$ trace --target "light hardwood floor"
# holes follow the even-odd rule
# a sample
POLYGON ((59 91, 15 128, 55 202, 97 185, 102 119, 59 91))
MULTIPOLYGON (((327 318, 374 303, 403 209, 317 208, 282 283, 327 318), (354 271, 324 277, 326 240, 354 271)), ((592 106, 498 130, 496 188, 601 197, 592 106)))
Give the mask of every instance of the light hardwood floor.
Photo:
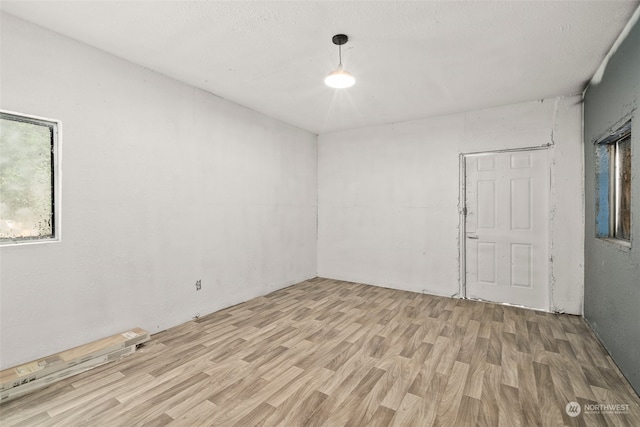
POLYGON ((640 426, 640 400, 623 378, 581 317, 550 314, 507 306, 419 294, 352 283, 316 278, 226 309, 157 334, 132 356, 55 384, 33 394, 0 405, 0 426, 13 426, 273 426, 467 426, 640 426), (580 405, 630 405, 621 415, 597 409, 571 418, 564 408, 572 400, 580 405))

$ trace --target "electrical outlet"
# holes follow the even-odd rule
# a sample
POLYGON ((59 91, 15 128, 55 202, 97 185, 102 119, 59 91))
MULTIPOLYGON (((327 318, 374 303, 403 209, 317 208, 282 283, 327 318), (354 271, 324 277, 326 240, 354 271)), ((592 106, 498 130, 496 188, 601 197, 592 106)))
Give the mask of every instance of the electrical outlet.
POLYGON ((196 290, 200 290, 201 288, 201 280, 197 280, 195 286, 196 286, 196 290))

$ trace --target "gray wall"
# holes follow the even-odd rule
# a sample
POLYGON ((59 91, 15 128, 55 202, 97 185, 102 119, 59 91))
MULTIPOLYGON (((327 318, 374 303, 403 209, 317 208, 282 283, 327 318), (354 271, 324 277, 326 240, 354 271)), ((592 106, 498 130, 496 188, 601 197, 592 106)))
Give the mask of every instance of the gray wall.
POLYGON ((585 288, 584 305, 585 317, 637 392, 640 392, 640 154, 640 112, 637 108, 640 95, 640 27, 637 23, 610 59, 600 82, 592 84, 585 93, 584 110, 585 173, 585 288), (594 143, 628 116, 632 119, 632 248, 595 238, 595 150, 594 143))

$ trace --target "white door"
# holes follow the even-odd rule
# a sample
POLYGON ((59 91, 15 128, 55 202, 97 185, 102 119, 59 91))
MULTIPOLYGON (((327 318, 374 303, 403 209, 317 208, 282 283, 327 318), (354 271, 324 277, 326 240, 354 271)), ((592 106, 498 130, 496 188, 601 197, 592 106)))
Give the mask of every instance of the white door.
POLYGON ((465 155, 465 244, 466 294, 468 298, 520 305, 548 311, 548 251, 549 193, 550 177, 546 149, 465 155))

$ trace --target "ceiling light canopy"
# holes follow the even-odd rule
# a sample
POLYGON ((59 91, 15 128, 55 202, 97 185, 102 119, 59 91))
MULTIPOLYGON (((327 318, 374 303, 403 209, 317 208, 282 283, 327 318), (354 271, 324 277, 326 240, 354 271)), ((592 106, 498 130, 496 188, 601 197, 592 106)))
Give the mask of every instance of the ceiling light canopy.
POLYGON ((339 46, 339 63, 337 69, 328 74, 324 81, 327 86, 338 89, 351 87, 355 82, 355 78, 347 71, 343 69, 341 58, 341 46, 347 43, 349 37, 341 33, 333 36, 332 41, 335 44, 339 46))

